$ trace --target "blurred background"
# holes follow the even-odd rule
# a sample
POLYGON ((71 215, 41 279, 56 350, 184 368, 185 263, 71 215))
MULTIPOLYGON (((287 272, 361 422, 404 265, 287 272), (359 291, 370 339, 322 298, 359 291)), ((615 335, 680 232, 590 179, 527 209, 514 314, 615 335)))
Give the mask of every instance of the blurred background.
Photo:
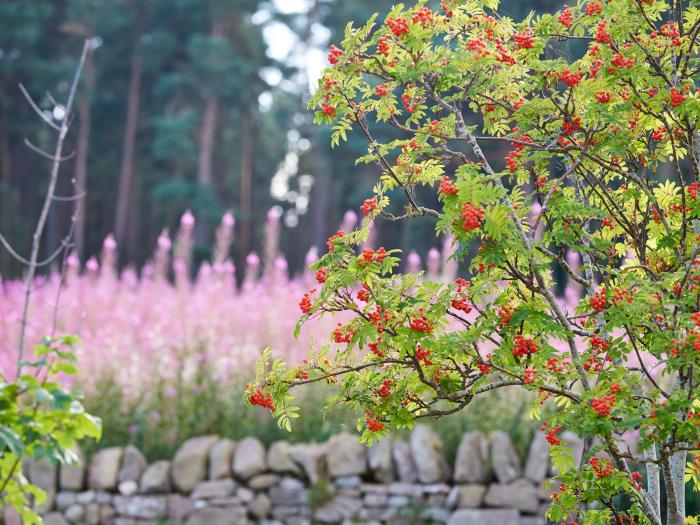
MULTIPOLYGON (((374 166, 354 166, 354 160, 366 151, 365 139, 354 134, 344 146, 331 152, 328 129, 313 126, 305 104, 326 62, 328 45, 340 40, 347 20, 363 21, 376 11, 387 12, 391 0, 0 0, 0 230, 20 253, 27 253, 33 228, 48 178, 49 162, 26 147, 25 139, 42 148, 51 149, 53 133, 39 122, 17 86, 21 82, 46 114, 58 122, 64 117, 62 107, 84 38, 91 42, 79 94, 76 115, 65 151, 76 155, 63 165, 59 195, 73 195, 72 179, 88 195, 77 217, 75 236, 77 254, 83 263, 100 252, 104 238, 111 232, 117 237, 118 265, 140 268, 151 255, 163 228, 176 229, 181 214, 190 209, 196 218, 194 263, 209 257, 216 225, 226 210, 236 218, 234 254, 239 283, 243 277, 244 259, 249 252, 261 250, 266 212, 276 206, 282 214, 281 249, 293 274, 302 269, 307 248, 321 245, 337 229, 346 210, 357 209, 370 193, 377 172, 374 166)), ((419 220, 400 224, 377 223, 378 244, 415 250, 423 257, 435 243, 432 222, 419 220)), ((58 247, 68 228, 75 203, 63 202, 52 208, 44 249, 48 254, 58 247)), ((514 17, 536 10, 558 8, 556 0, 504 1, 501 12, 514 17)), ((4 250, 0 250, 0 275, 16 278, 23 268, 4 250)))

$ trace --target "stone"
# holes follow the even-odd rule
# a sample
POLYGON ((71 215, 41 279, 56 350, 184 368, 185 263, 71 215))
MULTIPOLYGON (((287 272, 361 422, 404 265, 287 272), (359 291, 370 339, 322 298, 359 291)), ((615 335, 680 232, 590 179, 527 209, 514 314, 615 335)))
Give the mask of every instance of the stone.
POLYGON ((258 494, 252 502, 248 505, 248 509, 252 516, 260 520, 268 517, 272 508, 272 504, 270 500, 266 495, 262 494, 258 494))
POLYGON ((364 495, 363 500, 363 505, 369 507, 379 507, 387 505, 388 501, 388 496, 385 494, 373 493, 369 493, 364 495))
POLYGON ((427 523, 445 523, 449 520, 450 515, 449 511, 445 509, 438 506, 431 506, 426 508, 421 512, 421 516, 425 521, 427 523))
POLYGON ((308 503, 308 492, 302 484, 295 486, 291 484, 285 484, 283 479, 283 481, 279 486, 273 487, 269 490, 269 497, 274 507, 288 505, 304 505, 308 503))
POLYGON ((489 481, 490 475, 488 451, 488 440, 481 431, 473 431, 465 434, 462 439, 458 448, 455 460, 454 481, 457 483, 484 483, 489 481))
POLYGON ((285 441, 277 441, 272 444, 268 450, 267 461, 268 468, 273 472, 282 473, 292 473, 298 475, 302 475, 302 470, 298 464, 293 460, 290 454, 291 445, 285 441))
POLYGON ((191 497, 194 499, 207 499, 230 496, 233 495, 236 489, 236 485, 234 481, 230 479, 222 479, 220 480, 204 481, 199 483, 192 492, 191 497))
POLYGON ((486 510, 484 509, 462 509, 453 513, 448 520, 447 525, 519 525, 519 514, 517 510, 513 509, 486 510))
POLYGON ((490 438, 491 452, 491 460, 496 479, 502 483, 508 483, 521 477, 522 473, 520 462, 509 435, 505 432, 499 431, 491 434, 490 438))
POLYGON ((112 494, 108 492, 104 491, 100 491, 95 493, 95 500, 96 502, 101 504, 110 503, 112 502, 112 494))
POLYGON ((535 514, 539 508, 538 492, 535 486, 525 479, 519 479, 515 481, 507 484, 503 483, 496 483, 489 486, 484 499, 485 505, 489 507, 512 507, 517 509, 526 514, 535 514))
POLYGON ((248 480, 247 484, 251 489, 258 490, 265 490, 278 483, 280 479, 280 476, 276 474, 261 474, 252 478, 248 480))
POLYGON ((138 483, 132 480, 128 480, 119 483, 118 490, 119 494, 126 496, 131 496, 137 493, 139 489, 138 483))
POLYGON ((388 505, 391 507, 404 507, 410 504, 412 500, 407 496, 392 495, 388 499, 388 505))
POLYGON ((117 489, 119 471, 124 449, 120 447, 111 447, 99 451, 94 455, 90 464, 89 473, 88 484, 91 489, 98 490, 113 490, 117 489))
POLYGON ((138 482, 147 466, 147 462, 144 456, 139 449, 132 445, 128 445, 124 450, 118 478, 119 482, 131 481, 138 482))
POLYGON ((86 525, 100 525, 100 505, 96 503, 91 503, 85 507, 85 516, 84 518, 86 525))
POLYGON ((450 500, 448 506, 453 506, 459 508, 477 508, 481 507, 486 491, 486 487, 478 484, 467 484, 467 485, 454 486, 447 500, 450 500), (453 497, 455 501, 451 501, 453 497))
POLYGON ((48 514, 43 517, 43 521, 44 525, 69 525, 69 522, 64 517, 61 513, 53 512, 48 514))
POLYGON ((244 503, 248 503, 252 501, 255 496, 255 492, 245 487, 239 487, 236 491, 236 497, 244 503))
POLYGON ((57 492, 58 469, 56 465, 52 465, 46 460, 35 460, 32 456, 24 460, 24 470, 29 480, 46 493, 46 498, 45 502, 37 507, 38 513, 45 513, 53 509, 55 496, 57 492))
POLYGON ((81 505, 77 504, 73 504, 67 508, 64 512, 64 516, 70 523, 75 524, 82 522, 85 516, 85 508, 81 505))
POLYGON ((165 460, 161 460, 153 463, 146 468, 141 478, 140 485, 140 491, 146 494, 161 493, 167 493, 171 491, 171 484, 170 477, 171 465, 170 461, 165 460))
POLYGON ((215 480, 232 477, 231 468, 235 446, 235 442, 227 438, 219 440, 210 450, 208 459, 209 465, 209 480, 215 480))
POLYGON ((55 503, 56 509, 61 511, 64 510, 77 501, 77 495, 73 492, 58 492, 55 498, 55 503))
POLYGON ((257 438, 249 437, 240 441, 236 447, 233 458, 233 474, 240 479, 246 480, 256 475, 266 472, 266 454, 264 446, 257 438))
POLYGON ((327 469, 326 452, 326 445, 312 444, 297 444, 289 448, 289 454, 292 459, 302 470, 308 479, 313 485, 317 484, 320 479, 326 476, 327 469))
POLYGON ((331 478, 365 474, 367 470, 367 447, 359 441, 359 437, 346 433, 342 433, 332 437, 327 444, 327 452, 326 456, 328 471, 331 478))
POLYGON ((164 496, 140 496, 128 497, 118 496, 114 498, 114 506, 118 515, 144 519, 160 519, 167 515, 167 498, 164 496))
POLYGON ((185 523, 188 525, 247 525, 249 522, 246 516, 246 509, 243 507, 226 507, 222 508, 216 507, 209 507, 198 510, 191 514, 185 523))
POLYGON ((362 479, 358 476, 343 476, 335 479, 333 483, 337 487, 341 489, 354 489, 359 487, 362 483, 362 479))
POLYGON ((202 436, 189 439, 179 448, 171 464, 171 476, 174 487, 180 492, 187 493, 194 489, 197 484, 207 478, 208 459, 210 450, 220 439, 216 436, 202 436))
POLYGON ((450 475, 449 467, 445 458, 444 451, 444 445, 438 434, 431 427, 421 424, 417 424, 414 428, 411 434, 410 441, 411 452, 414 459, 419 480, 423 483, 434 483, 448 480, 450 475))
POLYGON ((404 441, 394 441, 392 449, 392 454, 398 479, 402 482, 409 483, 414 483, 418 480, 418 476, 415 463, 411 453, 410 445, 404 441))
POLYGON ((85 458, 81 448, 77 448, 73 451, 76 457, 75 461, 72 465, 66 464, 61 464, 59 468, 59 486, 61 490, 78 492, 84 490, 85 480, 85 475, 86 471, 85 466, 85 458))
POLYGON ((531 481, 538 483, 546 479, 549 468, 549 456, 550 446, 545 437, 542 433, 537 433, 531 443, 525 465, 524 476, 531 481))
POLYGON ((91 490, 90 490, 76 494, 76 502, 82 504, 88 504, 96 501, 96 492, 91 490))
POLYGON ((322 505, 315 511, 314 516, 315 520, 321 523, 337 523, 355 516, 363 505, 360 499, 337 496, 332 500, 322 505))
POLYGON ((539 516, 521 516, 520 520, 519 525, 547 525, 546 521, 543 517, 539 516))
POLYGON ((409 496, 413 498, 421 498, 423 490, 421 486, 414 484, 398 482, 393 482, 388 485, 388 490, 389 494, 394 495, 405 496, 409 496))
POLYGON ((371 445, 367 451, 368 465, 373 476, 376 481, 384 483, 388 483, 395 480, 394 461, 392 455, 392 440, 388 437, 371 445))
POLYGON ((189 515, 195 508, 195 501, 191 498, 176 494, 167 495, 167 517, 179 523, 179 521, 189 515))
POLYGON ((114 518, 115 512, 113 505, 100 505, 100 524, 107 524, 111 523, 113 516, 114 518))

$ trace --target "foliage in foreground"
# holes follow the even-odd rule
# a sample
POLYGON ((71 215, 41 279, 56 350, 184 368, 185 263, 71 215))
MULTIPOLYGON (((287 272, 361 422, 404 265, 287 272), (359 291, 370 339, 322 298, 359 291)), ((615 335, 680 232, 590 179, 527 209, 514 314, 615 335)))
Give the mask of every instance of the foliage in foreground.
POLYGON ((75 463, 78 459, 74 452, 77 442, 85 438, 99 439, 101 434, 101 422, 86 412, 78 399, 57 380, 57 376, 73 375, 77 373, 74 354, 72 348, 76 341, 73 337, 46 338, 43 344, 34 348, 34 360, 22 364, 24 373, 13 382, 0 375, 0 501, 16 510, 25 524, 42 523, 33 506, 43 502, 46 496, 42 490, 28 482, 22 473, 22 460, 31 457, 38 461, 44 460, 53 463, 75 463))
POLYGON ((553 399, 558 413, 543 424, 562 486, 553 500, 549 517, 558 522, 683 524, 685 520, 685 481, 700 481, 697 464, 685 462, 700 440, 696 414, 700 405, 696 368, 700 349, 700 200, 700 134, 697 129, 700 106, 696 86, 700 11, 695 2, 591 0, 555 13, 515 21, 497 14, 497 0, 445 0, 435 13, 422 0, 411 6, 397 5, 380 25, 375 17, 359 29, 349 24, 343 42, 330 48, 330 63, 310 104, 316 111, 316 122, 333 124, 335 145, 353 131, 367 137, 368 153, 357 162, 377 164, 381 173, 372 195, 361 208, 367 218, 356 232, 340 232, 328 240, 328 251, 315 266, 319 286, 301 298, 302 321, 343 311, 354 318, 333 331, 331 344, 313 353, 304 365, 287 371, 283 363, 262 360, 247 400, 272 410, 286 428, 299 411, 291 405, 290 387, 317 381, 339 382, 343 391, 332 403, 347 404, 361 414, 358 425, 368 443, 419 418, 457 413, 485 392, 512 386, 536 392, 539 400, 553 399), (437 232, 455 236, 456 256, 471 277, 448 283, 420 281, 417 275, 398 272, 396 250, 354 249, 366 239, 376 220, 410 220, 419 217, 433 218, 437 232), (583 286, 586 294, 575 309, 563 308, 551 292, 556 270, 583 286), (589 437, 580 469, 559 436, 564 429, 589 437), (431 209, 418 202, 418 187, 435 189, 443 208, 431 209), (506 158, 488 158, 481 147, 493 141, 512 145, 506 158), (392 125, 400 138, 384 140, 373 133, 379 123, 392 125), (668 496, 667 516, 661 517, 660 484, 668 496), (630 433, 640 436, 634 451, 624 444, 630 433), (397 194, 410 203, 402 210, 391 205, 397 194), (646 466, 647 482, 644 487, 634 464, 646 466), (581 258, 581 270, 567 262, 568 252, 581 258))

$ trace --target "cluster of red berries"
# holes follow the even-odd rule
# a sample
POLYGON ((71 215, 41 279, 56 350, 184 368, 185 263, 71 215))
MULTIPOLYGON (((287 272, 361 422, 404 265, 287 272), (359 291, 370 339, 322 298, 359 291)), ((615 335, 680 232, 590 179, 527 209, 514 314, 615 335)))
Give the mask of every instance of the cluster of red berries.
POLYGON ((516 65, 516 59, 510 55, 508 53, 506 49, 499 40, 496 40, 496 47, 499 54, 496 58, 498 62, 510 65, 516 65))
POLYGON ((560 73, 559 80, 565 83, 572 88, 576 87, 581 81, 581 74, 570 72, 567 68, 560 73))
POLYGON ((390 30, 396 37, 400 37, 408 32, 409 28, 408 22, 402 18, 389 18, 386 23, 390 30))
POLYGON ((562 127, 564 134, 569 135, 573 134, 580 129, 581 122, 581 118, 577 115, 563 121, 562 127))
MULTIPOLYGON (((623 67, 628 69, 632 68, 634 64, 634 60, 631 58, 627 58, 619 51, 611 61, 611 64, 617 68, 622 69, 623 67)), ((608 72, 612 74, 614 70, 608 68, 608 72)))
POLYGON ((385 37, 380 37, 377 44, 379 52, 386 57, 387 56, 389 55, 390 51, 390 47, 388 41, 385 37))
POLYGON ((341 323, 338 323, 338 327, 334 330, 333 334, 333 338, 334 342, 339 344, 344 343, 350 343, 355 331, 352 327, 343 327, 341 323))
POLYGON ((320 284, 322 284, 326 282, 328 274, 327 270, 325 268, 321 268, 316 272, 315 277, 316 281, 320 284))
POLYGON ((539 348, 539 346, 533 339, 525 337, 521 334, 516 334, 514 340, 514 346, 512 350, 513 356, 518 357, 524 357, 528 355, 534 354, 539 348))
POLYGON ((642 484, 642 480, 643 478, 640 472, 638 471, 632 471, 631 474, 630 480, 633 485, 637 490, 641 490, 643 488, 642 484))
POLYGON ((573 14, 567 6, 564 6, 564 8, 558 17, 558 22, 568 29, 572 26, 573 22, 573 14))
POLYGON ((661 127, 660 127, 656 129, 651 133, 651 139, 657 142, 661 142, 665 140, 665 128, 661 127))
POLYGON ((534 187, 540 189, 544 189, 545 186, 547 181, 547 177, 545 175, 534 181, 534 187))
POLYGON ((335 235, 330 237, 326 242, 327 246, 329 252, 332 253, 335 251, 335 247, 334 242, 335 241, 341 238, 345 235, 343 231, 339 230, 335 235))
POLYGON ((532 49, 534 46, 534 33, 530 28, 522 32, 514 34, 514 39, 517 45, 522 49, 532 49))
POLYGON ((615 305, 622 301, 626 301, 628 303, 633 303, 633 296, 628 290, 617 288, 615 288, 612 302, 615 305))
POLYGON ((450 9, 449 8, 445 2, 443 2, 440 4, 440 8, 445 14, 445 16, 449 18, 453 16, 453 11, 450 9))
POLYGON ((466 50, 476 52, 477 56, 483 57, 487 56, 491 53, 486 49, 487 45, 482 38, 478 37, 469 39, 466 43, 466 50))
POLYGON ((481 221, 484 217, 484 211, 481 207, 475 206, 470 203, 464 203, 460 216, 462 223, 462 230, 468 232, 477 229, 481 227, 481 221))
POLYGON ((527 367, 524 371, 522 376, 523 380, 523 384, 530 384, 534 383, 536 378, 537 370, 536 368, 534 369, 527 367))
POLYGON ((312 308, 313 304, 309 295, 309 293, 305 293, 299 303, 299 306, 303 314, 309 314, 312 308))
POLYGON ((380 264, 388 254, 384 248, 380 247, 379 249, 375 251, 369 248, 364 249, 360 258, 360 263, 371 263, 375 262, 380 264))
POLYGON ((431 354, 431 351, 423 348, 420 344, 418 344, 415 352, 415 356, 418 361, 423 362, 424 365, 429 366, 433 364, 429 358, 431 354))
POLYGON ((340 49, 334 45, 331 45, 330 50, 328 57, 328 59, 329 63, 333 65, 337 63, 339 60, 344 54, 343 50, 340 49))
POLYGON ((504 160, 508 166, 510 173, 514 173, 517 168, 517 160, 522 156, 522 150, 527 146, 522 142, 526 143, 530 143, 532 142, 530 138, 527 134, 517 137, 518 142, 512 142, 511 145, 515 148, 506 155, 504 160))
POLYGON ((389 89, 386 83, 382 83, 375 87, 375 93, 381 97, 385 96, 389 93, 389 89))
POLYGON ((608 305, 605 288, 601 288, 600 290, 596 291, 594 295, 589 298, 589 306, 597 313, 602 312, 608 305))
POLYGON ((692 200, 697 200, 698 196, 698 194, 700 191, 700 185, 698 182, 694 182, 688 186, 688 193, 692 200))
POLYGON ((410 113, 416 112, 415 111, 417 105, 414 101, 412 96, 406 93, 404 93, 401 98, 402 103, 405 109, 410 113))
POLYGON ((251 405, 260 406, 268 409, 272 412, 276 411, 275 410, 275 405, 272 399, 271 394, 267 393, 263 393, 261 389, 257 389, 256 391, 251 394, 248 399, 251 405))
POLYGON ((424 25, 433 22, 433 13, 428 7, 422 7, 413 14, 412 19, 414 23, 421 23, 424 25))
POLYGON ((444 195, 456 195, 458 192, 456 185, 450 180, 448 176, 445 176, 441 181, 439 185, 439 192, 444 195))
POLYGON ((333 105, 326 102, 323 102, 321 105, 322 112, 326 115, 330 116, 334 118, 336 117, 336 107, 333 105))
POLYGON ((601 6, 597 1, 593 0, 593 1, 589 2, 585 9, 584 10, 587 15, 592 16, 599 14, 603 11, 602 10, 601 6))
POLYGON ((613 474, 614 470, 612 463, 608 460, 600 460, 602 459, 595 456, 589 460, 589 464, 593 469, 599 479, 605 478, 613 474))
POLYGON ((368 302, 370 298, 370 290, 368 286, 368 285, 363 283, 362 287, 358 290, 357 295, 358 300, 362 301, 363 302, 368 302))
POLYGON ((672 22, 668 22, 661 27, 661 33, 665 36, 672 39, 671 43, 672 47, 676 47, 681 45, 680 35, 677 24, 672 22))
POLYGON ((545 420, 541 427, 541 431, 545 433, 546 441, 551 445, 558 445, 561 443, 561 439, 557 435, 563 428, 559 425, 555 427, 548 428, 548 424, 545 420))
POLYGON ((685 96, 678 89, 674 88, 672 88, 670 92, 671 98, 671 103, 672 107, 677 107, 681 104, 682 104, 685 99, 685 96))
POLYGON ((385 430, 385 424, 373 417, 371 412, 367 408, 366 413, 365 422, 368 429, 372 432, 379 432, 385 430))
POLYGON ((372 211, 378 207, 378 203, 377 196, 370 199, 366 199, 360 209, 365 216, 369 216, 372 211))
POLYGON ((481 375, 486 375, 490 372, 491 368, 488 364, 484 363, 480 363, 476 365, 481 375))
POLYGON ((368 343, 368 346, 371 352, 375 355, 380 358, 383 358, 384 356, 383 352, 379 349, 379 345, 381 342, 381 340, 378 340, 375 342, 368 343))
POLYGON ((601 417, 605 417, 609 415, 613 406, 616 401, 616 397, 612 394, 594 398, 591 402, 591 406, 601 417))
POLYGON ((607 20, 602 20, 598 25, 595 40, 596 42, 610 45, 612 48, 612 43, 610 35, 606 30, 607 24, 607 20))
POLYGON ((304 380, 308 379, 308 372, 305 370, 298 370, 295 374, 295 378, 297 379, 304 380))
POLYGON ((385 398, 390 396, 392 392, 391 389, 393 383, 391 379, 386 379, 379 390, 379 394, 383 397, 385 398))
POLYGON ((561 359, 554 357, 547 359, 546 365, 550 373, 559 373, 564 372, 571 363, 571 359, 561 359))
POLYGON ((383 324, 389 321, 389 313, 387 310, 383 310, 380 306, 377 306, 376 309, 368 314, 368 319, 371 324, 377 327, 378 333, 383 333, 384 329, 383 324))
POLYGON ((502 328, 509 323, 515 310, 512 306, 507 305, 500 308, 497 312, 497 314, 500 318, 499 327, 502 328))
POLYGON ((597 92, 595 95, 596 100, 600 103, 606 103, 610 101, 612 97, 612 95, 608 92, 603 91, 601 92, 597 92))
POLYGON ((468 302, 465 296, 461 295, 459 297, 451 301, 451 306, 455 309, 461 311, 468 314, 472 311, 472 308, 468 302))
POLYGON ((604 217, 602 220, 602 224, 603 228, 607 228, 612 229, 614 226, 614 224, 611 218, 607 217, 604 217))
POLYGON ((428 318, 426 317, 421 308, 420 310, 420 315, 415 317, 411 318, 409 325, 411 330, 419 332, 432 332, 434 329, 434 327, 428 318))

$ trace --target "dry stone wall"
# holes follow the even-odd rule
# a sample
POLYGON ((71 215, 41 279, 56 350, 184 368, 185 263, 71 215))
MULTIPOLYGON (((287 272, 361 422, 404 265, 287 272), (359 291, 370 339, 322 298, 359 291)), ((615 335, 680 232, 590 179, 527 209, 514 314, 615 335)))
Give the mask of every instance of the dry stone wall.
MULTIPOLYGON (((487 436, 478 431, 464 434, 453 465, 447 464, 441 439, 429 426, 417 425, 407 441, 387 439, 368 448, 358 442, 357 436, 342 433, 323 444, 293 444, 277 441, 266 450, 259 440, 250 437, 237 442, 215 436, 196 437, 185 442, 170 461, 163 460, 148 464, 141 452, 133 446, 108 448, 96 453, 86 465, 56 468, 44 463, 30 462, 24 466, 27 476, 49 493, 43 509, 46 525, 248 525, 360 524, 545 525, 544 512, 549 495, 544 483, 549 471, 547 443, 539 433, 531 444, 526 461, 522 464, 507 433, 497 432, 487 436)), ((563 438, 576 449, 581 444, 577 437, 569 434, 563 438)))

